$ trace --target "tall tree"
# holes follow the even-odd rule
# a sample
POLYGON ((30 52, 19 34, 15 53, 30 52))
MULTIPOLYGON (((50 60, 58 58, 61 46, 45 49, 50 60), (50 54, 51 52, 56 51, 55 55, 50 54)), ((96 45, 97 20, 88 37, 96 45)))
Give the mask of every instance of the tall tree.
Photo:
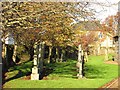
POLYGON ((48 44, 52 46, 56 46, 61 45, 59 46, 64 46, 68 44, 72 41, 71 37, 74 32, 72 25, 73 20, 78 21, 79 21, 79 18, 84 19, 85 19, 93 15, 93 13, 89 10, 88 9, 89 3, 87 2, 72 3, 66 2, 61 2, 57 3, 53 2, 3 2, 2 4, 3 8, 2 13, 2 19, 3 31, 11 32, 14 36, 15 40, 17 43, 18 44, 23 44, 30 53, 31 58, 33 55, 33 46, 35 42, 45 41, 48 44))

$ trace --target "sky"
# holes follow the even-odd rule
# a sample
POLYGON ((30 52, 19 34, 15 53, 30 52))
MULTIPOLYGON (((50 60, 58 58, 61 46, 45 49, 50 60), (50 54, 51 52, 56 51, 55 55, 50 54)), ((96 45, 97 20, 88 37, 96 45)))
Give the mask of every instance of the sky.
MULTIPOLYGON (((90 1, 103 3, 108 6, 108 7, 101 5, 95 4, 92 6, 95 10, 96 9, 97 12, 100 12, 95 14, 97 15, 96 16, 99 20, 104 21, 106 17, 107 19, 108 16, 115 15, 118 11, 118 3, 120 0, 89 0, 90 1)), ((87 0, 87 1, 88 1, 88 0, 87 0)))
POLYGON ((81 2, 88 2, 92 5, 88 8, 94 9, 96 11, 95 15, 96 19, 101 21, 101 23, 104 22, 104 21, 107 17, 112 15, 116 15, 118 11, 118 3, 120 0, 76 0, 74 1, 81 2))

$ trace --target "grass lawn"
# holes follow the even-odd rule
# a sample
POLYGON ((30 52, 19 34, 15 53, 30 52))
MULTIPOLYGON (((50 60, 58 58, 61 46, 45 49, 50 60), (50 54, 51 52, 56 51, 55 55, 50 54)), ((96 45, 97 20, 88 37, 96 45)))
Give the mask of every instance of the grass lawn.
POLYGON ((20 65, 21 66, 16 66, 12 68, 10 68, 8 73, 6 73, 6 77, 7 81, 4 85, 4 88, 98 88, 115 78, 118 77, 118 67, 117 65, 107 64, 104 63, 104 56, 89 56, 89 61, 85 63, 85 78, 79 79, 77 79, 76 75, 77 73, 75 65, 77 60, 68 60, 68 62, 66 62, 51 64, 50 64, 45 67, 48 67, 52 69, 52 72, 47 76, 45 80, 25 80, 23 79, 27 76, 25 75, 28 74, 31 72, 32 62, 26 62, 20 65))

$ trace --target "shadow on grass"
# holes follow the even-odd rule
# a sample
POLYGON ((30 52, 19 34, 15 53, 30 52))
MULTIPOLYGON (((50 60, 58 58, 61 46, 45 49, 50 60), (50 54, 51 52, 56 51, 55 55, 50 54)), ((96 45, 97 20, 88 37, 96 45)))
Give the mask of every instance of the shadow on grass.
POLYGON ((76 66, 76 61, 74 60, 73 60, 66 62, 62 62, 54 63, 46 65, 47 70, 46 71, 45 73, 46 75, 47 76, 51 78, 51 77, 55 77, 56 76, 57 77, 71 78, 76 78, 77 73, 76 68, 75 64, 76 66), (55 76, 54 76, 54 75, 55 75, 55 76))
POLYGON ((85 77, 91 79, 102 78, 102 79, 106 78, 107 70, 108 67, 103 65, 86 65, 85 68, 85 77))
POLYGON ((16 66, 9 68, 11 69, 7 70, 11 72, 15 70, 23 69, 27 68, 32 67, 32 61, 28 61, 30 60, 23 62, 19 64, 16 64, 16 66))
MULTIPOLYGON (((69 60, 66 62, 62 62, 54 63, 46 64, 43 69, 42 76, 41 74, 40 79, 42 79, 47 76, 47 77, 51 78, 55 77, 68 78, 77 78, 76 74, 77 76, 76 64, 77 60, 69 60)), ((85 64, 85 69, 84 67, 85 73, 85 77, 89 79, 103 78, 103 79, 107 77, 106 75, 108 74, 108 71, 107 71, 109 67, 105 66, 107 65, 102 65, 100 62, 102 61, 98 60, 96 62, 95 58, 93 61, 92 59, 92 63, 89 63, 85 64)), ((13 77, 9 77, 7 80, 6 78, 6 82, 11 81, 9 80, 17 79, 21 77, 30 75, 31 74, 31 70, 33 63, 32 65, 32 61, 27 61, 19 65, 13 67, 9 69, 9 72, 13 72, 17 71, 16 75, 14 72, 12 76, 13 77)))
POLYGON ((51 63, 49 64, 44 65, 42 73, 40 77, 40 79, 42 79, 47 76, 53 72, 53 69, 55 66, 54 62, 52 65, 51 63))
POLYGON ((5 79, 5 82, 7 82, 11 80, 20 78, 24 76, 27 76, 31 74, 32 62, 33 61, 27 61, 19 65, 17 65, 13 67, 11 67, 8 71, 10 72, 7 73, 8 77, 9 78, 5 79), (11 73, 12 72, 12 74, 8 74, 11 73), (16 72, 17 70, 17 74, 16 72))
MULTIPOLYGON (((57 74, 57 76, 67 78, 75 78, 76 74, 74 73, 76 73, 76 69, 75 65, 77 65, 72 61, 68 61, 70 62, 55 63, 51 63, 44 66, 46 68, 43 68, 43 71, 41 76, 40 74, 40 79, 44 79, 42 78, 50 75, 57 74)), ((13 67, 11 67, 8 71, 10 72, 7 72, 7 79, 5 79, 5 82, 7 82, 11 80, 17 79, 22 77, 27 76, 31 74, 32 64, 33 66, 32 61, 27 61, 25 62, 24 62, 20 64, 13 67)))

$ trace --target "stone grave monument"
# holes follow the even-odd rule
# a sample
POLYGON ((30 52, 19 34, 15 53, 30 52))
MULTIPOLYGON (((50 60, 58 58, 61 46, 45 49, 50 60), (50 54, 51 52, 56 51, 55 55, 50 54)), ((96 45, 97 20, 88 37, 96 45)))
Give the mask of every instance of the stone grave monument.
POLYGON ((33 62, 34 65, 32 69, 31 80, 39 80, 40 78, 41 72, 42 74, 43 66, 43 54, 44 48, 44 44, 42 41, 41 43, 37 44, 39 43, 35 43, 34 48, 34 61, 33 59, 34 64, 33 62))

